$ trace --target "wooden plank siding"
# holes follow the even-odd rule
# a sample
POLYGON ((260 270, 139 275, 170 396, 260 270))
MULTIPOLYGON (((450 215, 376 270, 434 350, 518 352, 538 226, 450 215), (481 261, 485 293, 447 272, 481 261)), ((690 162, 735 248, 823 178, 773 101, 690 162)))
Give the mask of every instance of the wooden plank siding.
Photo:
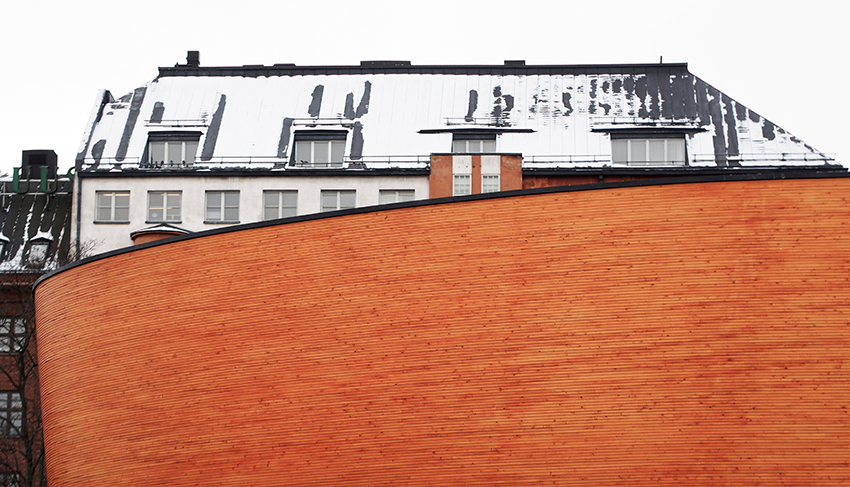
POLYGON ((241 230, 173 242, 99 259, 54 275, 36 288, 48 477, 52 487, 103 485, 235 486, 614 485, 645 486, 841 485, 850 482, 850 206, 850 177, 657 185, 524 195, 381 210, 241 230))

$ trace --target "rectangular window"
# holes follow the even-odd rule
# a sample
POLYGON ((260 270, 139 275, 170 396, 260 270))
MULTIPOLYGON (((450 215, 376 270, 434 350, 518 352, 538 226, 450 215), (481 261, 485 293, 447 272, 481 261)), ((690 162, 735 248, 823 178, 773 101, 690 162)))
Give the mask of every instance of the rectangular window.
POLYGON ((6 391, 0 392, 0 432, 3 436, 10 437, 19 435, 23 417, 23 407, 20 394, 18 392, 6 391))
POLYGON ((181 222, 181 208, 182 192, 178 191, 148 191, 148 209, 147 222, 181 222))
POLYGON ((612 134, 612 159, 615 164, 623 164, 639 166, 662 165, 685 165, 685 138, 660 137, 654 138, 614 138, 612 134))
POLYGON ((489 153, 496 152, 496 134, 463 134, 455 133, 453 136, 452 153, 489 153))
POLYGON ((454 179, 453 190, 453 196, 469 195, 472 191, 471 184, 471 175, 467 174, 455 174, 453 178, 454 179))
POLYGON ((201 132, 177 132, 152 132, 148 134, 147 156, 144 162, 145 166, 151 168, 174 167, 191 167, 194 163, 200 140, 201 132))
POLYGON ((415 190, 379 190, 379 204, 384 204, 400 202, 413 201, 415 198, 415 190))
POLYGON ((27 328, 25 319, 18 317, 7 317, 5 318, 0 318, 0 353, 8 353, 21 351, 26 339, 27 328))
POLYGON ((295 216, 297 215, 297 190, 267 190, 263 192, 264 206, 263 219, 267 220, 295 216))
POLYGON ((325 167, 341 167, 343 163, 347 132, 341 131, 316 131, 312 132, 296 132, 294 146, 293 163, 298 166, 325 167))
POLYGON ((149 161, 151 166, 160 167, 187 167, 193 165, 198 146, 198 141, 164 141, 162 142, 150 142, 149 151, 150 157, 149 161))
POLYGON ((356 191, 354 190, 321 190, 321 212, 355 208, 356 191))
POLYGON ((96 194, 96 200, 95 221, 102 222, 129 222, 129 203, 130 191, 118 192, 97 191, 96 194))
POLYGON ((44 264, 47 258, 48 252, 50 245, 50 241, 39 239, 38 241, 29 241, 29 252, 27 256, 27 263, 36 265, 44 264))
POLYGON ((20 476, 16 473, 4 472, 6 473, 0 473, 0 487, 22 487, 20 476))
POLYGON ((206 202, 205 223, 239 223, 239 191, 206 191, 206 202))
POLYGON ((500 175, 484 174, 482 177, 482 193, 487 193, 496 192, 500 191, 500 175))

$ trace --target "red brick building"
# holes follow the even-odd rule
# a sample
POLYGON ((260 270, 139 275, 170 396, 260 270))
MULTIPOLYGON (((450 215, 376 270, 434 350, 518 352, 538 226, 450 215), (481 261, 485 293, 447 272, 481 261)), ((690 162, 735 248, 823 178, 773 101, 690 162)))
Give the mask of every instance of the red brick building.
POLYGON ((56 156, 54 151, 23 151, 22 166, 15 169, 14 179, 0 182, 0 299, 0 487, 45 486, 43 451, 34 309, 32 285, 43 274, 69 261, 71 210, 71 186, 67 178, 56 178, 56 156))

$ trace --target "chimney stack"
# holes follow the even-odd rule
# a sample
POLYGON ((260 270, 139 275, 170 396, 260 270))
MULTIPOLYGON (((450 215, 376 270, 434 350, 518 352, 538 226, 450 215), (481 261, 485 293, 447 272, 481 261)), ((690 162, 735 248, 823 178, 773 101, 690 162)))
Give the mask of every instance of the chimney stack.
POLYGON ((199 51, 187 51, 187 66, 198 67, 200 63, 199 58, 199 51))
POLYGON ((57 170, 58 160, 56 153, 52 150, 24 150, 22 153, 22 177, 32 178, 35 179, 40 177, 42 167, 47 167, 47 178, 55 178, 57 170))

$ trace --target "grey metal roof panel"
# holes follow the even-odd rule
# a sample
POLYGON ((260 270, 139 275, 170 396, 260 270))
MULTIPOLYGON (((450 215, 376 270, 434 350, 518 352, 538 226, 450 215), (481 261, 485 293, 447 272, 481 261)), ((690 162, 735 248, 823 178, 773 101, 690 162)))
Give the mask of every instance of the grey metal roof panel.
POLYGON ((140 163, 150 132, 165 130, 198 130, 202 132, 197 163, 208 164, 243 162, 245 166, 264 164, 282 169, 289 158, 294 134, 300 130, 330 127, 350 131, 345 155, 353 160, 445 152, 451 149, 451 133, 430 133, 441 127, 511 127, 528 133, 505 132, 500 135, 498 151, 516 153, 540 161, 549 156, 610 156, 609 130, 633 127, 640 131, 652 126, 698 129, 687 133, 691 165, 731 166, 784 159, 784 163, 832 162, 830 158, 688 72, 685 64, 659 65, 581 66, 458 66, 214 67, 188 67, 160 68, 160 76, 116 101, 104 95, 80 152, 86 167, 118 163, 123 167, 140 163))

